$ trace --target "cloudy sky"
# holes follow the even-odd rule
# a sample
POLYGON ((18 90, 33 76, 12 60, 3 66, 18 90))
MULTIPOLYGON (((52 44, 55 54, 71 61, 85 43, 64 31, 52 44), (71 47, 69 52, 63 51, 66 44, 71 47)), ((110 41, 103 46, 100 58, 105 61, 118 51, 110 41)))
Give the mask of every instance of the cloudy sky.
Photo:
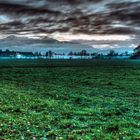
POLYGON ((0 0, 0 39, 11 35, 20 36, 18 37, 40 38, 48 36, 52 38, 56 39, 60 41, 72 41, 81 42, 92 46, 101 47, 115 46, 118 47, 135 47, 139 43, 140 29, 140 0, 0 0))

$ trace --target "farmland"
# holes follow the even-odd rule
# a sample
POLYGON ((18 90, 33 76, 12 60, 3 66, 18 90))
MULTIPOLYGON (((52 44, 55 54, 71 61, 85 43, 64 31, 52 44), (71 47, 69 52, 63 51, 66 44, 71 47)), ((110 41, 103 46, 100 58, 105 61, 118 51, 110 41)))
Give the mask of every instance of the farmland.
POLYGON ((140 140, 140 61, 128 60, 1 60, 0 63, 0 140, 31 140, 29 139, 37 140, 79 140, 124 140, 122 139, 131 140, 140 140))

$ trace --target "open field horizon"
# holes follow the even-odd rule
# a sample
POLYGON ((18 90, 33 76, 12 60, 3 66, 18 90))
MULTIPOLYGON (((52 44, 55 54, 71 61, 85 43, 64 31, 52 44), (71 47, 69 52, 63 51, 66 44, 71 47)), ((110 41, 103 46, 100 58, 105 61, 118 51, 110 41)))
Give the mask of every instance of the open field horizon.
POLYGON ((123 140, 140 140, 140 60, 0 60, 0 135, 0 140, 26 140, 30 139, 55 140, 123 140))
POLYGON ((140 140, 140 0, 0 0, 0 140, 140 140))

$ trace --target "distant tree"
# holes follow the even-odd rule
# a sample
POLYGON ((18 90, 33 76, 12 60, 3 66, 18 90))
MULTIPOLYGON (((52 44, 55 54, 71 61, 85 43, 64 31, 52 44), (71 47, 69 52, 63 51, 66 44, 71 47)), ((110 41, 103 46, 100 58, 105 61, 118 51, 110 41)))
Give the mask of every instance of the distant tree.
POLYGON ((128 56, 129 55, 128 51, 125 51, 125 56, 128 56))
POLYGON ((90 56, 90 52, 89 54, 87 51, 86 56, 90 56))
POLYGON ((8 49, 7 48, 5 52, 8 53, 11 51, 8 49))
POLYGON ((104 54, 102 52, 100 55, 100 59, 104 59, 104 54))
POLYGON ((120 52, 119 56, 123 56, 125 54, 121 53, 120 52))
POLYGON ((72 51, 68 53, 69 56, 73 56, 74 55, 72 51))
POLYGON ((118 52, 117 54, 112 48, 112 51, 111 49, 107 55, 110 56, 118 56, 118 52))
POLYGON ((80 52, 77 52, 77 56, 80 56, 80 52))
POLYGON ((42 56, 41 52, 39 52, 39 56, 42 56))
POLYGON ((50 58, 52 58, 53 54, 53 53, 50 49, 47 53, 46 51, 46 56, 50 58))
POLYGON ((92 53, 89 55, 94 56, 96 55, 96 53, 92 53))
POLYGON ((77 54, 78 53, 74 52, 74 56, 77 56, 77 54))
POLYGON ((86 50, 82 50, 80 53, 81 56, 86 56, 87 55, 87 51, 86 50))
POLYGON ((103 54, 96 53, 98 54, 95 55, 95 59, 101 59, 103 56, 103 54))
POLYGON ((36 56, 40 56, 43 55, 39 52, 35 52, 34 55, 36 56))

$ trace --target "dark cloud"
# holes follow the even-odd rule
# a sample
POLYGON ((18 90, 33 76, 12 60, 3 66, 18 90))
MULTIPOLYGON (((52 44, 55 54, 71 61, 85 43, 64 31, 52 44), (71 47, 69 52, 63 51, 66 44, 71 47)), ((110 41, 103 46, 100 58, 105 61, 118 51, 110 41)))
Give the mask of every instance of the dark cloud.
POLYGON ((140 2, 123 2, 119 3, 116 3, 108 4, 109 9, 111 10, 110 13, 110 18, 114 20, 119 20, 126 23, 127 21, 128 23, 129 24, 140 25, 140 9, 139 11, 140 7, 140 2))
MULTIPOLYGON (((103 1, 104 0, 59 0, 59 1, 60 2, 64 4, 66 3, 67 4, 77 5, 78 4, 85 3, 89 2, 96 3, 103 1)), ((54 2, 58 3, 58 1, 58 0, 49 0, 47 1, 54 2)))
POLYGON ((29 15, 48 14, 53 14, 57 15, 61 13, 58 11, 53 11, 46 8, 41 8, 43 7, 38 8, 31 6, 21 4, 11 3, 4 2, 0 2, 0 11, 1 13, 5 13, 12 14, 12 13, 17 15, 21 14, 19 15, 25 15, 25 14, 29 15))
POLYGON ((77 33, 94 34, 140 34, 135 28, 139 29, 140 25, 140 1, 128 0, 121 0, 116 2, 116 0, 4 0, 0 2, 0 28, 1 32, 6 34, 13 33, 27 32, 32 33, 43 33, 66 32, 77 33))

